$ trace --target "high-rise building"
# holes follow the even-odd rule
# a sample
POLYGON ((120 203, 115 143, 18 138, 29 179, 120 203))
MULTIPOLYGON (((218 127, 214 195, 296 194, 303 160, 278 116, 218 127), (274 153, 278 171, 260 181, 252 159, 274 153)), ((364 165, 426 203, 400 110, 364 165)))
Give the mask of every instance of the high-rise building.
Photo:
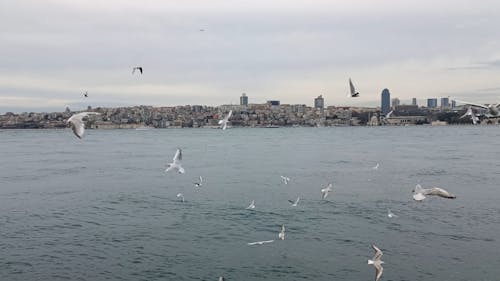
POLYGON ((388 89, 386 88, 385 90, 384 88, 381 94, 381 110, 384 115, 390 112, 391 111, 390 100, 390 93, 388 89))
POLYGON ((417 99, 416 98, 412 98, 412 105, 417 105, 417 99))
POLYGON ((427 107, 430 108, 437 108, 437 98, 431 98, 427 99, 427 107))
POLYGON ((449 108, 450 104, 449 103, 449 99, 448 97, 445 97, 441 98, 441 108, 449 108))
POLYGON ((318 97, 314 99, 314 108, 316 108, 323 109, 324 107, 324 99, 321 94, 319 97, 318 95, 318 97))
POLYGON ((240 98, 240 105, 242 105, 247 106, 248 104, 248 96, 247 98, 246 93, 243 93, 241 97, 240 98))
POLYGON ((400 105, 400 101, 399 98, 393 98, 392 101, 392 108, 394 109, 398 106, 400 105))
POLYGON ((454 108, 456 107, 456 101, 455 100, 451 100, 451 107, 454 108))

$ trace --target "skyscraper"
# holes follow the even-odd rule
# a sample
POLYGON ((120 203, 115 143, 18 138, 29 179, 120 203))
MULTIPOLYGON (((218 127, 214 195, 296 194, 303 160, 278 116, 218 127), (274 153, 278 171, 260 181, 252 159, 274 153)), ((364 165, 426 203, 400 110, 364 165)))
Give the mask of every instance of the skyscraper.
POLYGON ((242 105, 247 106, 248 104, 248 96, 247 98, 246 93, 243 93, 241 97, 240 98, 240 105, 242 105))
POLYGON ((445 98, 441 98, 441 106, 442 110, 444 108, 449 108, 450 104, 449 103, 449 98, 447 97, 443 97, 445 98))
POLYGON ((314 108, 316 108, 323 109, 324 107, 324 99, 321 94, 319 97, 318 95, 318 97, 314 99, 314 108))
POLYGON ((417 105, 417 99, 416 98, 412 98, 412 105, 417 105))
POLYGON ((385 90, 384 88, 381 94, 381 108, 382 114, 386 114, 391 111, 390 100, 390 93, 388 89, 386 88, 385 90))
POLYGON ((436 108, 437 106, 437 98, 430 98, 428 99, 427 100, 427 107, 430 108, 436 108))
POLYGON ((392 108, 394 109, 398 106, 400 105, 400 101, 399 98, 393 98, 392 101, 392 108))

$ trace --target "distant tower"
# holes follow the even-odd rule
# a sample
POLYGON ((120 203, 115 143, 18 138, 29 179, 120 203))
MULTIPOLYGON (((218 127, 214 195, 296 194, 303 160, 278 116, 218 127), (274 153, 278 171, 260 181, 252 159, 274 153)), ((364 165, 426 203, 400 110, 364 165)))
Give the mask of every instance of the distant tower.
POLYGON ((437 106, 437 98, 430 98, 428 99, 427 100, 427 107, 430 108, 436 108, 437 106))
POLYGON ((456 102, 457 101, 453 100, 451 102, 451 107, 454 108, 456 107, 456 102))
POLYGON ((391 111, 390 104, 390 93, 388 89, 386 88, 387 89, 383 89, 381 96, 381 106, 382 114, 386 114, 391 111))
POLYGON ((399 98, 393 98, 392 101, 392 108, 394 109, 398 106, 400 105, 400 101, 399 98))
POLYGON ((442 109, 447 108, 449 108, 450 104, 449 103, 449 98, 447 97, 443 97, 445 98, 441 98, 441 107, 442 109))
POLYGON ((240 105, 242 105, 247 106, 248 104, 248 96, 247 98, 246 93, 243 93, 240 98, 240 105))
POLYGON ((324 107, 324 99, 321 94, 319 97, 318 95, 318 97, 314 99, 314 108, 316 108, 323 109, 324 107))
POLYGON ((417 104, 417 99, 416 98, 412 98, 412 105, 416 106, 417 104))

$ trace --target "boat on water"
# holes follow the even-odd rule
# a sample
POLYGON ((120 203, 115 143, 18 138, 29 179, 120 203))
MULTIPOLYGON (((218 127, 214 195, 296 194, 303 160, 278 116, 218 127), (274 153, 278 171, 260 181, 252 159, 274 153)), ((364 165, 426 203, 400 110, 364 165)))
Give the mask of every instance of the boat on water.
POLYGON ((146 130, 150 130, 155 129, 154 127, 146 126, 141 126, 134 129, 140 131, 146 130))

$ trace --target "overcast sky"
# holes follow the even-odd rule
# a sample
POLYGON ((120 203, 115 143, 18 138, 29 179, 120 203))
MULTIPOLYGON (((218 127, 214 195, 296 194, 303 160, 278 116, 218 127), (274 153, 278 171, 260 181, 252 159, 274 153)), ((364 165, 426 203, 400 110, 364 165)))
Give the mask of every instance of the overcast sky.
POLYGON ((389 88, 392 97, 398 97, 404 102, 416 97, 422 105, 427 98, 450 96, 476 102, 500 102, 500 1, 423 0, 419 1, 391 0, 368 1, 364 0, 276 0, 226 0, 141 1, 115 0, 0 0, 0 113, 7 111, 62 111, 67 104, 76 109, 88 104, 93 106, 144 105, 163 106, 193 104, 215 105, 237 103, 242 92, 248 93, 250 104, 278 98, 283 103, 312 105, 314 97, 323 94, 327 105, 379 105, 382 88, 389 88), (349 77, 362 95, 358 99, 347 98, 349 77), (132 66, 143 66, 144 75, 132 75, 132 66), (82 96, 87 90, 89 98, 82 96))

